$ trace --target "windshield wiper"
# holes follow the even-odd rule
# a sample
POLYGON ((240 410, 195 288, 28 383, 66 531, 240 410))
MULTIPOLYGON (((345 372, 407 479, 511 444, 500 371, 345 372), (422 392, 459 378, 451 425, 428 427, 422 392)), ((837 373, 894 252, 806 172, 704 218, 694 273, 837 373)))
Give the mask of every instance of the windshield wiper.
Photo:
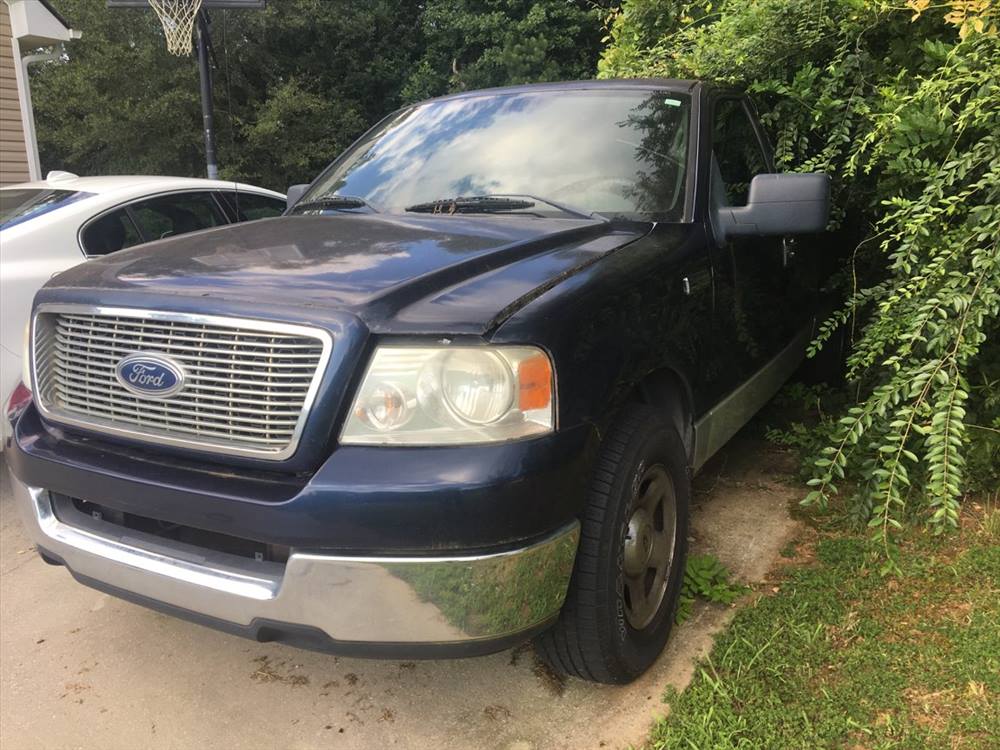
POLYGON ((468 213, 486 213, 528 209, 534 207, 535 202, 527 200, 485 195, 479 196, 449 198, 415 204, 405 207, 404 211, 411 212, 441 214, 468 213))
POLYGON ((534 207, 537 202, 549 205, 565 213, 587 219, 600 219, 606 221, 606 217, 545 198, 526 194, 493 194, 488 195, 448 198, 416 204, 404 208, 408 212, 414 212, 438 214, 473 213, 496 213, 529 209, 534 207))
POLYGON ((377 213, 377 211, 369 202, 362 198, 354 196, 337 195, 335 194, 321 197, 310 201, 297 203, 292 209, 292 213, 296 213, 300 211, 315 210, 321 210, 325 209, 332 210, 362 208, 366 207, 377 213))

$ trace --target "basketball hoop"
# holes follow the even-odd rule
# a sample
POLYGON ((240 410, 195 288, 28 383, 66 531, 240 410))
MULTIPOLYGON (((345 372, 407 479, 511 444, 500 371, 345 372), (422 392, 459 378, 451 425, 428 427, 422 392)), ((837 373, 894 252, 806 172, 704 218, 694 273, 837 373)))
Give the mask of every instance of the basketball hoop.
POLYGON ((195 21, 202 4, 202 0, 149 0, 149 4, 153 9, 162 23, 168 51, 172 54, 179 56, 187 56, 192 52, 193 44, 192 40, 195 21))
POLYGON ((187 56, 193 51, 193 30, 200 11, 221 10, 264 10, 267 0, 105 0, 108 8, 152 8, 156 13, 162 25, 169 53, 180 56, 187 56))
POLYGON ((211 47, 209 10, 263 10, 266 6, 266 0, 105 0, 107 8, 152 8, 161 22, 169 53, 179 56, 191 55, 193 47, 193 32, 195 24, 199 24, 198 51, 198 63, 200 76, 203 126, 207 172, 208 178, 217 178, 218 166, 216 160, 213 118, 212 81, 210 61, 211 47))

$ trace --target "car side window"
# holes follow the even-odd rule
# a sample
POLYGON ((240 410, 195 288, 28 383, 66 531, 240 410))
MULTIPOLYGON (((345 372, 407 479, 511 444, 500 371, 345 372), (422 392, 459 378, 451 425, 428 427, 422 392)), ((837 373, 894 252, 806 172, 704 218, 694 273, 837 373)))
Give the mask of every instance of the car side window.
POLYGON ((149 241, 175 236, 228 223, 209 191, 166 195, 130 204, 129 209, 144 237, 149 241))
POLYGON ((109 213, 88 224, 81 234, 81 242, 84 252, 88 256, 102 256, 144 242, 142 237, 123 208, 109 213))
POLYGON ((768 171, 767 163, 757 134, 742 101, 736 98, 725 98, 717 101, 714 108, 712 128, 712 203, 718 206, 746 206, 750 182, 754 176, 768 171))
POLYGON ((269 218, 281 215, 286 210, 286 204, 284 200, 268 196, 244 192, 226 191, 222 194, 232 210, 233 214, 237 216, 237 221, 250 221, 265 218, 269 218))

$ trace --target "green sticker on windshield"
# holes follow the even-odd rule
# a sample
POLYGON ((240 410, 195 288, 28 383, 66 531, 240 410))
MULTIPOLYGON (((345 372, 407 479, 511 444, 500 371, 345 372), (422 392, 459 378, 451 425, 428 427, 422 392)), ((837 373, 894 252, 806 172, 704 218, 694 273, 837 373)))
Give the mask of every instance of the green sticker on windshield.
POLYGON ((680 100, 672 98, 665 98, 663 102, 665 105, 670 106, 676 107, 681 106, 682 102, 680 100))

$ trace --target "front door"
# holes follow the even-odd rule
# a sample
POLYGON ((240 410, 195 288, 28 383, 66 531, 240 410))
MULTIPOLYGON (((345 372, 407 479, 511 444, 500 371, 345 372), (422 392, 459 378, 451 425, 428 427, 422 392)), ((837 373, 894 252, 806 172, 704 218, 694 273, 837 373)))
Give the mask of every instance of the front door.
POLYGON ((716 295, 716 329, 714 345, 728 364, 725 398, 706 414, 698 430, 698 452, 702 461, 728 440, 777 390, 798 363, 809 334, 813 308, 794 268, 794 253, 783 237, 742 236, 719 242, 715 219, 718 208, 746 206, 751 179, 756 175, 774 171, 770 156, 744 97, 721 96, 710 103, 709 239, 716 295))
MULTIPOLYGON (((813 308, 795 271, 795 255, 790 242, 782 237, 732 237, 722 243, 714 242, 713 258, 716 275, 718 309, 723 327, 729 329, 721 331, 738 362, 734 362, 735 380, 743 380, 782 351, 810 321, 813 308)), ((710 218, 721 207, 746 205, 750 183, 755 175, 774 171, 771 161, 743 98, 723 97, 715 100, 712 111, 710 202, 710 218)))

